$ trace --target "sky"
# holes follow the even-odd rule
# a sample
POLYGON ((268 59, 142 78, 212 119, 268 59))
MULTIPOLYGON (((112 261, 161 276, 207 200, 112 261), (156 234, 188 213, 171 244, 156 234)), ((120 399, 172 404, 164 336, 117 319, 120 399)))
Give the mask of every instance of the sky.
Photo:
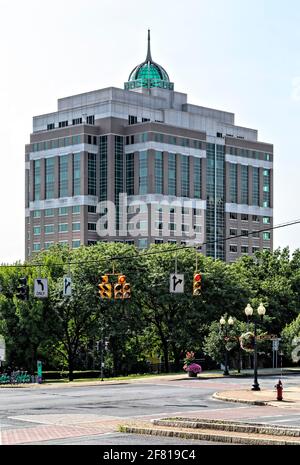
MULTIPOLYGON (((33 116, 55 111, 58 98, 112 86, 122 88, 132 68, 144 60, 146 55, 147 29, 151 29, 152 58, 166 69, 177 91, 186 92, 190 103, 232 112, 236 114, 236 124, 257 129, 260 141, 274 143, 274 224, 300 219, 298 203, 300 196, 300 155, 299 151, 300 119, 300 2, 296 0, 190 0, 153 0, 149 1, 115 0, 53 0, 49 2, 38 0, 0 0, 0 139, 1 143, 0 164, 0 262, 10 263, 24 258, 24 145, 29 142, 33 116)), ((289 246, 292 251, 300 247, 300 224, 275 231, 274 248, 289 246)))

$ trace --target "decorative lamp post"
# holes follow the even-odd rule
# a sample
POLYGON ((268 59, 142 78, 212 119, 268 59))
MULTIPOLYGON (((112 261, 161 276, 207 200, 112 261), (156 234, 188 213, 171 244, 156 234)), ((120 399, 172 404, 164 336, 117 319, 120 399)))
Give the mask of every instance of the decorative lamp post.
MULTIPOLYGON (((225 338, 227 338, 228 334, 228 327, 232 327, 234 323, 234 321, 232 317, 229 317, 228 321, 226 323, 226 319, 223 317, 221 317, 220 321, 220 325, 222 333, 223 333, 225 338)), ((223 375, 227 376, 229 375, 228 364, 228 351, 226 348, 226 342, 225 344, 225 364, 224 371, 223 375)))
MULTIPOLYGON (((254 321, 254 383, 252 389, 254 391, 260 391, 260 387, 258 381, 258 370, 257 349, 257 324, 255 320, 254 321)), ((258 306, 257 312, 260 317, 261 321, 263 321, 263 317, 264 317, 266 313, 266 309, 262 303, 260 303, 259 308, 258 306)), ((249 303, 245 309, 245 313, 247 317, 247 322, 249 321, 249 317, 253 316, 254 311, 250 304, 249 303)))

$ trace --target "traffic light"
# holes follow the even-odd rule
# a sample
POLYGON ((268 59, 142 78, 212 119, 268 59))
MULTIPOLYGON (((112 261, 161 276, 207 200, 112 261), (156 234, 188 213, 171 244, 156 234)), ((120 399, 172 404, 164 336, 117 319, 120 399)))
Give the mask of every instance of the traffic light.
POLYGON ((123 287, 123 297, 124 299, 128 299, 131 298, 131 287, 129 283, 125 283, 123 287))
POLYGON ((27 278, 25 277, 18 279, 19 285, 17 289, 17 293, 16 296, 19 300, 23 300, 24 301, 29 299, 29 288, 27 284, 27 278))
POLYGON ((124 275, 119 275, 118 278, 118 282, 114 287, 114 295, 115 299, 127 299, 131 297, 131 291, 130 284, 128 283, 126 283, 126 276, 124 275))
POLYGON ((194 273, 193 288, 193 296, 197 296, 201 295, 201 289, 202 281, 202 277, 200 273, 196 273, 195 275, 194 273))
POLYGON ((122 299, 123 297, 123 285, 120 283, 114 285, 114 298, 117 299, 122 299))
POLYGON ((111 299, 112 295, 112 285, 108 282, 109 280, 107 275, 105 275, 101 277, 101 283, 98 284, 99 291, 98 291, 101 298, 104 299, 111 299))

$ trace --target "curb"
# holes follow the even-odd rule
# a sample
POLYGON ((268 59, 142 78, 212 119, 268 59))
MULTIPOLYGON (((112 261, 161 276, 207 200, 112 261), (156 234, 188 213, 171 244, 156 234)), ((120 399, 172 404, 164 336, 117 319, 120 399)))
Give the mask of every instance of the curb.
POLYGON ((212 395, 212 398, 223 401, 227 402, 240 403, 248 404, 253 405, 261 406, 265 406, 269 405, 269 401, 259 401, 240 399, 236 399, 222 396, 222 394, 217 392, 212 395))
POLYGON ((227 443, 235 445, 239 444, 254 445, 300 445, 294 441, 282 440, 245 437, 235 437, 227 435, 196 432, 175 431, 171 430, 155 429, 139 427, 122 426, 120 431, 127 433, 146 435, 167 437, 188 439, 197 440, 202 440, 218 442, 227 443))

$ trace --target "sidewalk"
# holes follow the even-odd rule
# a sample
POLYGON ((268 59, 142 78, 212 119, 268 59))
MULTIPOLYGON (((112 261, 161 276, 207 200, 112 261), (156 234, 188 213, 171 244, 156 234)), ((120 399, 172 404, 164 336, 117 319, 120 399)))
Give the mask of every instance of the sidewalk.
POLYGON ((277 393, 275 388, 272 390, 252 391, 250 390, 234 390, 218 392, 213 395, 214 398, 219 400, 231 402, 245 403, 255 405, 266 405, 275 406, 281 408, 287 408, 300 409, 300 387, 292 387, 285 389, 283 385, 283 401, 277 401, 277 393))

